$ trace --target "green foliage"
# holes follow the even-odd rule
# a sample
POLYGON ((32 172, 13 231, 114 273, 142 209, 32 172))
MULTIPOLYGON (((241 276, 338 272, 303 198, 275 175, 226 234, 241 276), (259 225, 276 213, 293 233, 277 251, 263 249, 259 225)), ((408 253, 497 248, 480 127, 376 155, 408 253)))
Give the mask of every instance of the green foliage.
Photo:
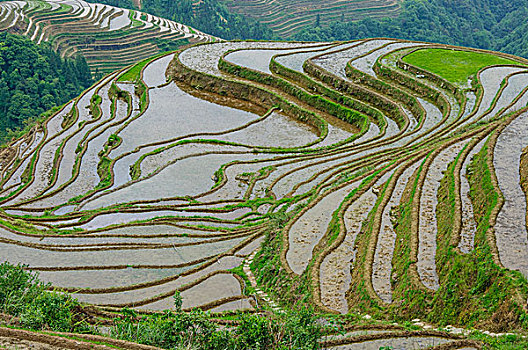
POLYGON ((470 77, 472 77, 481 69, 490 65, 509 64, 518 64, 518 62, 493 55, 485 53, 480 53, 476 52, 440 49, 425 49, 418 50, 404 57, 403 61, 424 69, 440 76, 453 83, 466 83, 470 77))
POLYGON ((89 328, 87 324, 76 310, 80 308, 79 303, 69 295, 46 291, 50 286, 38 281, 38 276, 24 270, 22 266, 14 266, 5 262, 0 265, 0 311, 7 314, 20 317, 22 326, 34 330, 48 329, 55 331, 70 332, 74 331, 79 332, 86 332, 89 328))
POLYGON ((79 56, 75 59, 63 59, 47 44, 38 46, 27 38, 11 34, 3 31, 0 35, 0 139, 5 142, 9 131, 21 129, 28 123, 35 119, 51 108, 60 105, 77 96, 81 91, 90 86, 93 82, 90 71, 83 56, 79 56))
POLYGON ((206 350, 243 349, 265 350, 270 349, 297 349, 302 350, 319 349, 319 342, 321 335, 321 327, 317 324, 312 310, 303 310, 298 313, 292 313, 273 319, 262 315, 244 314, 237 316, 238 326, 228 330, 220 330, 214 323, 209 320, 208 314, 196 308, 189 313, 167 311, 162 314, 147 315, 139 316, 134 310, 124 309, 120 317, 115 319, 115 324, 111 329, 111 335, 116 338, 169 349, 186 347, 206 350))
POLYGON ((205 345, 215 331, 215 326, 208 319, 204 312, 197 310, 190 313, 177 313, 167 312, 164 314, 138 317, 137 313, 133 310, 128 309, 124 309, 120 318, 115 319, 115 324, 111 331, 111 336, 118 338, 169 349, 182 345, 201 344, 205 345))
POLYGON ((136 81, 135 89, 135 93, 140 99, 140 111, 143 112, 146 110, 148 102, 147 99, 148 92, 147 94, 148 89, 147 87, 141 79, 140 79, 136 81))
POLYGON ((503 336, 497 337, 491 336, 478 332, 473 332, 470 337, 473 339, 484 342, 487 346, 486 349, 514 350, 523 349, 528 349, 528 340, 524 336, 513 334, 508 334, 503 336))
MULTIPOLYGON (((103 0, 105 1, 100 1, 97 3, 102 3, 113 6, 118 7, 130 9, 133 9, 134 7, 133 1, 129 0, 103 0)), ((88 1, 91 2, 96 2, 94 1, 88 1)))
POLYGON ((190 0, 171 1, 165 0, 142 0, 143 10, 150 13, 192 26, 204 32, 226 39, 272 39, 272 34, 270 29, 254 20, 229 12, 221 2, 217 0, 205 0, 198 2, 190 0))
POLYGON ((183 301, 182 296, 181 298, 181 293, 178 291, 176 291, 173 297, 174 305, 177 312, 180 312, 182 307, 183 301))
POLYGON ((100 95, 96 94, 94 94, 91 99, 90 105, 90 109, 92 116, 94 119, 98 119, 101 115, 102 114, 101 107, 102 99, 100 95))
POLYGON ((112 176, 110 166, 112 161, 107 157, 103 156, 98 164, 98 166, 97 171, 100 178, 100 182, 97 186, 98 189, 100 189, 108 187, 112 182, 112 176))
MULTIPOLYGON (((76 321, 76 317, 75 310, 79 305, 77 301, 70 296, 65 294, 61 294, 54 292, 43 292, 36 297, 29 305, 20 316, 22 324, 28 328, 37 330, 42 329, 50 329, 55 331, 68 332, 72 331, 76 321)), ((78 328, 76 331, 83 330, 78 328)), ((86 326, 82 328, 88 328, 86 326)))
MULTIPOLYGON (((164 52, 173 51, 180 49, 181 47, 189 44, 190 43, 188 39, 181 39, 177 40, 169 39, 165 39, 156 37, 155 39, 154 37, 154 42, 158 48, 160 52, 164 52)), ((189 31, 194 32, 191 27, 189 31)))
POLYGON ((154 60, 159 57, 163 55, 163 53, 160 54, 143 60, 142 60, 120 75, 117 81, 122 82, 136 82, 140 78, 140 74, 142 70, 146 65, 154 60))
POLYGON ((255 315, 243 315, 240 319, 240 323, 235 331, 237 348, 246 349, 306 349, 319 349, 318 341, 321 335, 321 327, 316 324, 312 311, 304 309, 297 313, 288 314, 281 322, 274 322, 268 318, 255 315))
POLYGON ((296 35, 294 39, 324 41, 358 39, 368 37, 387 37, 443 43, 501 51, 521 56, 528 57, 528 24, 525 20, 528 14, 528 9, 524 0, 464 0, 456 1, 434 0, 425 1, 421 0, 404 0, 399 14, 395 17, 375 18, 367 18, 352 22, 335 22, 324 28, 316 27, 306 29, 296 35))
POLYGON ((0 300, 1 312, 14 315, 19 315, 24 309, 26 304, 30 303, 38 295, 42 293, 44 286, 40 284, 36 275, 30 274, 23 270, 22 266, 13 266, 5 262, 0 265, 0 300))

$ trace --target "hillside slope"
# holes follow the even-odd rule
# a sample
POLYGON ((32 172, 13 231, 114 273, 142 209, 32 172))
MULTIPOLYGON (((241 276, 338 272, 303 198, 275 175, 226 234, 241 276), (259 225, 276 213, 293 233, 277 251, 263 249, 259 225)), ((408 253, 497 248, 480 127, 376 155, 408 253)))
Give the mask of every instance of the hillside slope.
POLYGON ((321 25, 325 26, 333 21, 356 21, 365 18, 371 18, 395 16, 399 12, 400 5, 398 0, 322 0, 318 1, 302 0, 252 0, 246 1, 222 0, 230 11, 254 18, 268 26, 278 35, 283 38, 289 37, 303 29, 321 25))
POLYGON ((368 18, 353 22, 337 21, 326 27, 317 28, 313 26, 296 35, 295 38, 299 40, 349 40, 361 37, 394 37, 410 40, 420 40, 494 50, 513 54, 524 57, 528 57, 528 25, 525 20, 528 14, 528 6, 525 0, 465 0, 457 1, 435 0, 426 1, 418 0, 404 0, 401 5, 401 10, 396 17, 388 18, 368 18))
MULTIPOLYGON (((528 329, 525 305, 528 294, 526 201, 521 183, 521 156, 528 143, 528 61, 501 53, 393 39, 372 39, 341 43, 221 42, 197 46, 144 61, 126 72, 110 74, 19 140, 15 140, 1 153, 1 181, 0 256, 12 263, 28 264, 41 278, 84 302, 109 311, 124 307, 158 311, 175 307, 173 295, 182 295, 184 311, 195 307, 213 312, 266 310, 277 313, 306 304, 322 315, 366 313, 389 322, 421 319, 436 325, 456 325, 500 332, 528 329)), ((422 331, 435 344, 439 333, 422 331)), ((351 335, 345 342, 361 339, 351 335)))
POLYGON ((183 23, 215 36, 228 40, 238 39, 269 40, 274 38, 271 30, 265 25, 250 17, 241 15, 228 10, 224 4, 219 0, 202 0, 198 1, 192 0, 164 1, 166 0, 99 0, 87 0, 90 2, 99 2, 114 6, 138 10, 178 22, 183 23))
POLYGON ((213 37, 182 24, 140 12, 106 5, 88 3, 81 0, 37 0, 35 1, 14 1, 0 2, 0 29, 27 36, 37 43, 50 42, 53 49, 57 51, 64 57, 73 57, 80 52, 86 59, 93 72, 110 72, 158 53, 191 43, 211 41, 213 37))
POLYGON ((27 38, 10 34, 5 32, 0 32, 0 141, 4 142, 8 130, 14 131, 25 126, 26 121, 40 116, 52 108, 60 105, 75 97, 94 82, 91 76, 89 67, 83 57, 78 57, 74 60, 70 59, 64 60, 47 45, 38 46, 27 38))

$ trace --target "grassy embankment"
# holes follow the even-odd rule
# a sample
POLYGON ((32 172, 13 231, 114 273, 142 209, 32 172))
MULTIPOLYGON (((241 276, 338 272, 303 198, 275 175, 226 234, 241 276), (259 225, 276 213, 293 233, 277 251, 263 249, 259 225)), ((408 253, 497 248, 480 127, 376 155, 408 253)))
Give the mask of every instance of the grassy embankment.
POLYGON ((124 73, 120 75, 117 81, 120 82, 135 82, 140 78, 140 74, 144 67, 149 63, 153 61, 158 58, 167 54, 167 52, 163 52, 156 55, 143 60, 134 65, 124 73))
MULTIPOLYGON (((270 316, 243 314, 232 316, 233 326, 228 329, 221 328, 210 318, 209 314, 197 309, 187 313, 177 310, 154 314, 142 314, 132 309, 123 309, 112 318, 112 313, 105 313, 106 323, 101 319, 92 317, 90 310, 69 295, 51 291, 51 286, 38 280, 38 275, 25 271, 23 267, 2 263, 0 267, 0 311, 3 315, 3 319, 9 319, 10 327, 20 328, 35 331, 44 331, 44 337, 51 332, 68 332, 99 335, 98 324, 112 325, 108 328, 110 337, 98 338, 101 343, 112 343, 110 338, 125 340, 168 349, 316 349, 321 336, 322 327, 315 322, 315 316, 308 310, 284 315, 270 316)), ((70 334, 70 338, 75 338, 75 334, 70 334)))

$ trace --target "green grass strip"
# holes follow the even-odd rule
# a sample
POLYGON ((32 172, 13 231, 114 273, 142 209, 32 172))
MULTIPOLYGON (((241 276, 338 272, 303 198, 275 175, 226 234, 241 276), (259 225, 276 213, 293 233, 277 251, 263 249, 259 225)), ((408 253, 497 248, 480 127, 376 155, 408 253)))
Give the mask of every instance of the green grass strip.
POLYGON ((488 66, 497 65, 519 65, 519 62, 486 53, 464 51, 449 49, 425 49, 418 50, 404 57, 403 61, 424 69, 440 76, 453 83, 459 83, 464 84, 481 69, 488 66))
POLYGON ((140 74, 143 68, 148 64, 158 58, 166 54, 167 54, 167 52, 163 52, 156 55, 143 60, 139 62, 133 66, 128 70, 122 74, 121 74, 117 80, 119 82, 135 82, 140 78, 140 74))

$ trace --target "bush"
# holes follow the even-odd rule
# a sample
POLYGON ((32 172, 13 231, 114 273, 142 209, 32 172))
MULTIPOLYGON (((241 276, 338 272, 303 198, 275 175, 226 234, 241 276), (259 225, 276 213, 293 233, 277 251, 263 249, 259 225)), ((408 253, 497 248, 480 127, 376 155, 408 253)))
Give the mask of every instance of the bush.
POLYGON ((0 265, 0 310, 4 313, 16 316, 20 315, 28 304, 32 302, 35 298, 43 292, 45 286, 40 283, 37 275, 26 272, 22 266, 14 266, 5 262, 0 265))
POLYGON ((213 334, 216 331, 215 326, 208 318, 206 314, 200 310, 195 310, 189 313, 173 313, 169 311, 163 314, 148 315, 139 317, 135 311, 130 309, 123 309, 121 317, 114 320, 114 326, 111 330, 111 335, 117 338, 160 347, 173 349, 184 345, 186 346, 197 345, 201 348, 207 345, 213 334))
POLYGON ((20 317, 22 326, 34 330, 40 330, 45 329, 57 331, 72 332, 84 332, 88 330, 89 326, 85 321, 80 311, 81 309, 79 303, 69 295, 47 291, 50 285, 40 282, 37 274, 32 273, 25 271, 23 266, 19 265, 15 266, 5 262, 0 265, 0 311, 10 315, 20 317))
POLYGON ((235 332, 237 348, 246 349, 290 349, 305 350, 320 349, 319 343, 322 333, 321 326, 317 324, 313 310, 306 309, 296 312, 292 312, 287 314, 279 319, 275 319, 258 315, 241 315, 240 324, 235 332))
POLYGON ((213 350, 236 349, 250 349, 254 350, 275 349, 292 349, 305 350, 318 349, 321 335, 321 328, 316 322, 312 311, 306 310, 276 318, 259 315, 253 315, 243 314, 239 315, 239 326, 230 330, 217 328, 215 324, 209 320, 208 314, 200 310, 196 309, 189 313, 175 313, 168 311, 162 314, 139 316, 134 310, 124 309, 121 316, 115 320, 115 324, 111 331, 113 337, 168 349, 195 349, 213 350))
POLYGON ((182 304, 183 304, 183 300, 179 291, 176 291, 173 297, 173 299, 176 311, 179 312, 181 312, 182 304))
POLYGON ((272 324, 265 318, 251 315, 249 316, 242 316, 240 326, 236 329, 237 339, 242 348, 247 349, 266 349, 270 348, 274 341, 272 331, 272 324))
POLYGON ((74 311, 79 308, 79 303, 69 295, 52 292, 44 292, 39 295, 28 305, 20 316, 22 325, 28 328, 37 330, 46 329, 63 332, 82 331, 87 329, 86 325, 83 325, 82 319, 76 320, 80 315, 74 311), (80 320, 80 324, 76 323, 80 320))

